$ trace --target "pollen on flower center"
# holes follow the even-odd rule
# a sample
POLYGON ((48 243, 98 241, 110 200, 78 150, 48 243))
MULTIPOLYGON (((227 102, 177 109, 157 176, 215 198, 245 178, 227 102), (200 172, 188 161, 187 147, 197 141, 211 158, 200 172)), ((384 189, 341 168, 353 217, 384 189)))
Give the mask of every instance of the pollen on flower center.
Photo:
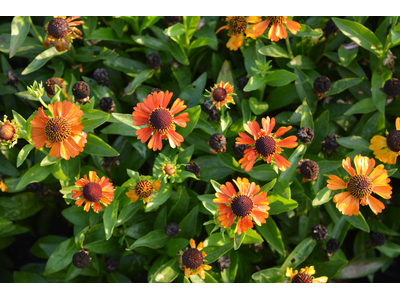
POLYGON ((372 193, 373 187, 373 185, 371 179, 365 175, 354 175, 349 181, 347 187, 348 190, 352 196, 358 199, 360 199, 364 198, 368 196, 372 193))
POLYGON ((394 152, 399 152, 400 150, 400 130, 393 130, 388 134, 387 139, 387 145, 391 151, 392 150, 394 152))
POLYGON ((273 154, 275 152, 276 146, 276 142, 272 137, 268 136, 264 136, 257 139, 257 141, 255 143, 255 147, 257 151, 261 157, 266 157, 273 154))
POLYGON ((244 217, 251 213, 251 212, 253 208, 253 202, 249 197, 244 195, 241 195, 236 197, 232 200, 231 207, 232 211, 236 216, 240 217, 244 217))
POLYGON ((98 202, 100 199, 102 195, 102 188, 98 183, 92 182, 90 182, 84 186, 83 191, 83 195, 85 199, 91 202, 98 202))
POLYGON ((152 194, 153 190, 153 185, 147 180, 141 180, 139 181, 138 181, 135 187, 135 191, 139 198, 146 198, 150 196, 152 194))
POLYGON ((13 125, 7 124, 5 124, 0 127, 0 139, 6 140, 7 141, 12 139, 15 133, 15 129, 13 125))
POLYGON ((62 18, 54 18, 49 22, 47 30, 51 36, 58 39, 61 38, 65 37, 69 32, 69 25, 67 21, 62 18))
POLYGON ((225 89, 223 88, 218 88, 213 91, 213 96, 214 100, 218 101, 218 102, 222 101, 226 99, 227 93, 225 89))
POLYGON ((313 283, 312 277, 305 273, 299 273, 295 275, 292 280, 292 283, 313 283))
POLYGON ((182 259, 182 264, 188 268, 192 269, 196 269, 202 266, 203 262, 203 256, 201 252, 197 249, 195 248, 191 248, 183 252, 182 259))
POLYGON ((44 128, 46 137, 50 142, 61 142, 68 138, 71 134, 71 126, 67 120, 63 117, 58 116, 48 120, 44 128))
POLYGON ((151 127, 157 131, 162 131, 166 130, 172 125, 173 119, 171 114, 167 109, 160 107, 152 111, 152 112, 149 117, 149 122, 151 127))
POLYGON ((282 24, 286 19, 286 17, 284 16, 266 16, 266 19, 273 23, 282 24))
POLYGON ((232 32, 232 33, 236 35, 242 33, 246 30, 247 26, 247 22, 245 17, 241 16, 233 16, 229 21, 229 28, 232 32))

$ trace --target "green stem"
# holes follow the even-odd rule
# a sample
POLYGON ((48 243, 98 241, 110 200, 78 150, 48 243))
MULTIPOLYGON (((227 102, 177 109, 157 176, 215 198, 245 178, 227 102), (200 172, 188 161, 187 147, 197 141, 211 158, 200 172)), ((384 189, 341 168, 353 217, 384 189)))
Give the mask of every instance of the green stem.
POLYGON ((353 262, 354 261, 358 258, 363 254, 369 250, 375 247, 371 246, 367 248, 362 251, 349 261, 349 263, 353 262))
POLYGON ((294 58, 293 53, 291 49, 291 46, 289 41, 290 35, 290 34, 288 31, 287 38, 285 39, 288 52, 290 59, 293 59, 294 58))
POLYGON ((48 109, 48 107, 46 103, 45 103, 41 97, 38 98, 41 104, 47 109, 48 109))
POLYGON ((34 25, 31 17, 29 17, 30 23, 32 28, 40 42, 42 45, 44 42, 42 36, 39 34, 34 25))

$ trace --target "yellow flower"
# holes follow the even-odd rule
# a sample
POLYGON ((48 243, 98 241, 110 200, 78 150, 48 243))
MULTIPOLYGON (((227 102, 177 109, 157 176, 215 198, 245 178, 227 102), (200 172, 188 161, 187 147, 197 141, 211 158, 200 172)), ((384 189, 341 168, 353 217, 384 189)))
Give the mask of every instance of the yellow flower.
POLYGON ((205 270, 210 270, 211 266, 204 264, 204 257, 208 256, 205 252, 201 252, 204 246, 202 242, 198 244, 197 248, 194 240, 190 238, 190 244, 191 248, 186 248, 183 252, 182 249, 179 253, 180 257, 180 269, 185 271, 185 276, 187 279, 191 275, 199 274, 202 280, 205 278, 205 270))
POLYGON ((372 153, 376 156, 375 157, 384 163, 395 165, 396 163, 397 157, 400 153, 400 116, 396 120, 396 130, 392 130, 387 136, 386 138, 382 136, 378 135, 374 136, 370 141, 371 145, 368 147, 375 152, 372 153))
POLYGON ((135 202, 140 198, 142 199, 144 203, 148 203, 152 200, 154 192, 157 192, 159 189, 161 184, 161 180, 157 180, 156 182, 152 183, 151 181, 147 180, 139 180, 136 184, 133 190, 129 188, 129 190, 126 194, 131 200, 131 202, 135 202))
POLYGON ((290 283, 325 283, 329 280, 327 276, 323 276, 316 278, 315 279, 312 275, 316 274, 315 273, 314 265, 310 267, 308 267, 302 268, 299 273, 296 269, 293 273, 293 268, 291 268, 287 267, 286 276, 292 279, 290 283))

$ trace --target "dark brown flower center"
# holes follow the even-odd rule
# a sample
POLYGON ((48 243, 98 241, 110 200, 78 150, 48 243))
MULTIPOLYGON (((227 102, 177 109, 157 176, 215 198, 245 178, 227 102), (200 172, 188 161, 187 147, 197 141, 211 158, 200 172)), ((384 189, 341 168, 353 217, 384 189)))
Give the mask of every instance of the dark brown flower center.
POLYGON ((272 137, 268 136, 264 136, 257 139, 257 141, 255 143, 255 147, 257 151, 260 155, 262 157, 266 157, 271 155, 274 154, 276 147, 276 142, 272 137))
POLYGON ((394 152, 399 152, 400 150, 400 130, 393 130, 388 134, 387 139, 387 145, 391 151, 392 150, 394 152))
POLYGON ((213 98, 215 101, 220 102, 226 99, 227 93, 225 89, 223 88, 218 88, 213 91, 213 98))
POLYGON ((150 114, 149 118, 150 126, 157 131, 162 131, 166 130, 172 125, 173 119, 171 114, 167 109, 163 108, 159 107, 161 108, 157 108, 150 114))
POLYGON ((58 117, 51 118, 48 120, 45 126, 45 134, 47 139, 51 142, 61 142, 70 137, 71 133, 71 126, 67 120, 63 117, 57 116, 58 117))
POLYGON ((271 23, 275 23, 280 24, 284 23, 285 20, 286 22, 286 17, 284 16, 266 16, 266 19, 270 21, 271 23))
POLYGON ((203 256, 201 252, 197 249, 195 248, 191 248, 183 252, 182 259, 182 264, 188 268, 189 268, 194 270, 202 266, 203 262, 203 256))
POLYGON ((237 35, 238 34, 242 33, 246 30, 247 26, 247 22, 245 17, 241 16, 233 16, 229 21, 229 28, 233 34, 237 35))
POLYGON ((55 85, 59 86, 62 90, 63 85, 61 81, 59 79, 55 78, 50 78, 45 82, 44 87, 47 94, 54 96, 55 94, 55 85))
POLYGON ((0 139, 6 140, 7 141, 12 140, 16 131, 14 126, 10 124, 2 124, 0 128, 0 139))
POLYGON ((83 194, 84 198, 91 202, 98 202, 100 199, 102 195, 102 188, 98 183, 92 182, 88 182, 83 189, 83 194))
POLYGON ((350 179, 348 183, 347 188, 351 195, 356 198, 358 199, 362 199, 368 196, 372 193, 373 187, 373 185, 371 179, 365 175, 355 175, 350 178, 350 179))
POLYGON ((316 179, 317 176, 319 172, 319 167, 317 163, 313 161, 309 160, 305 160, 300 166, 299 169, 300 173, 304 178, 309 179, 316 179))
POLYGON ((49 35, 57 39, 65 37, 69 32, 69 25, 67 21, 61 18, 53 18, 49 23, 47 28, 49 35))
POLYGON ((153 190, 153 185, 147 180, 141 180, 139 181, 138 181, 135 187, 135 191, 138 196, 143 199, 148 197, 152 194, 153 190))
POLYGON ((175 169, 173 164, 167 164, 163 166, 163 170, 164 170, 166 174, 171 176, 175 174, 175 169))
POLYGON ((292 280, 292 283, 313 283, 312 277, 305 273, 299 273, 295 275, 292 280))
POLYGON ((241 195, 234 198, 231 204, 231 209, 234 214, 239 217, 244 217, 251 213, 251 212, 253 208, 253 202, 249 197, 244 195, 241 195))

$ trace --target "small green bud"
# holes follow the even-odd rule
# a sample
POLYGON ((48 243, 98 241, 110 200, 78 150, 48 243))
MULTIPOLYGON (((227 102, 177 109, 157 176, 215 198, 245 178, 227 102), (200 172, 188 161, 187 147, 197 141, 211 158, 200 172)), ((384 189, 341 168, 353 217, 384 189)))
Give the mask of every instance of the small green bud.
POLYGON ((42 82, 39 84, 35 81, 32 86, 28 87, 28 90, 31 95, 36 98, 39 98, 43 96, 44 92, 44 88, 42 82))

